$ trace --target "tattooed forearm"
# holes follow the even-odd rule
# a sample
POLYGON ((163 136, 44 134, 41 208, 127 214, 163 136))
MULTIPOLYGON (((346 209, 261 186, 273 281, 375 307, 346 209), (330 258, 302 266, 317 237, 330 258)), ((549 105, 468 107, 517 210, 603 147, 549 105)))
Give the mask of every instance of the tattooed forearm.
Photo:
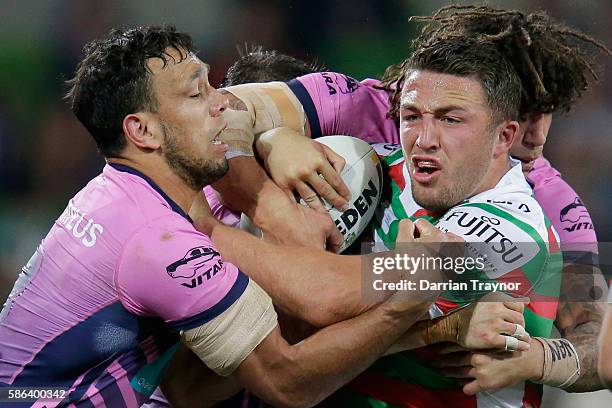
POLYGON ((598 346, 597 342, 598 336, 601 329, 602 321, 605 310, 602 299, 587 301, 577 301, 586 300, 593 294, 593 290, 602 275, 597 268, 590 268, 585 272, 584 266, 572 265, 566 265, 563 272, 562 298, 559 303, 555 324, 562 336, 571 342, 575 347, 579 355, 581 367, 581 374, 579 378, 567 391, 572 392, 586 392, 598 390, 603 388, 597 373, 598 346), (567 293, 570 289, 572 293, 567 293))
POLYGON ((597 321, 593 321, 579 325, 573 330, 567 333, 564 337, 574 345, 580 357, 581 371, 581 377, 566 391, 573 392, 586 392, 595 391, 603 388, 597 372, 598 350, 597 340, 599 331, 601 327, 601 319, 597 321))

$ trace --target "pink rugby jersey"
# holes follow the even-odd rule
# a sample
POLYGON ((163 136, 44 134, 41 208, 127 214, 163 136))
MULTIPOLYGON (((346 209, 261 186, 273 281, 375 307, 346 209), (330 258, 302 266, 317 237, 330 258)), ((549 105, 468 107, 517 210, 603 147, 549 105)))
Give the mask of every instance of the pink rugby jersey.
MULTIPOLYGON (((309 74, 290 81, 288 85, 303 105, 310 126, 312 138, 328 135, 342 134, 354 136, 371 143, 386 143, 399 144, 400 140, 397 123, 386 115, 389 109, 388 93, 375 87, 381 82, 372 78, 360 82, 343 74, 327 72, 309 74)), ((534 195, 557 232, 564 252, 564 261, 589 265, 597 264, 597 240, 590 214, 580 198, 572 188, 550 164, 545 158, 539 158, 526 178, 533 189, 534 195)))
POLYGON ((533 168, 527 175, 527 180, 532 187, 535 198, 541 205, 546 215, 550 219, 560 238, 565 262, 590 266, 598 266, 598 253, 596 232, 590 215, 586 207, 578 195, 568 183, 564 180, 561 175, 545 158, 541 157, 535 161, 533 168))
POLYGON ((221 314, 241 296, 250 280, 233 265, 224 262, 208 237, 196 231, 189 217, 148 177, 127 166, 110 164, 72 199, 21 273, 0 315, 0 387, 59 387, 66 390, 63 399, 33 403, 40 407, 140 407, 157 386, 164 369, 178 343, 179 331, 197 327, 221 314))
POLYGON ((214 217, 224 224, 233 227, 238 227, 240 223, 240 219, 241 215, 240 212, 234 211, 228 207, 222 204, 216 191, 213 187, 209 186, 205 186, 203 190, 206 199, 211 209, 211 212, 214 217))

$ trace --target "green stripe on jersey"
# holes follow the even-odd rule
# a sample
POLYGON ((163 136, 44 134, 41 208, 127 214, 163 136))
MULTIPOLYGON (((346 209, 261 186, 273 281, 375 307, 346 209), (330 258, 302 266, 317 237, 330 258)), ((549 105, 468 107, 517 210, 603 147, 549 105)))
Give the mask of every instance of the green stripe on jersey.
POLYGON ((379 156, 384 164, 388 166, 395 164, 395 162, 401 159, 403 159, 403 151, 400 147, 399 149, 387 156, 379 156))
POLYGON ((386 377, 403 381, 408 383, 420 385, 429 389, 445 389, 457 387, 456 381, 446 377, 434 369, 430 367, 414 354, 410 352, 403 352, 392 355, 383 357, 375 362, 367 371, 374 371, 383 373, 386 377))
POLYGON ((480 208, 492 214, 496 215, 505 219, 511 222, 520 228, 525 232, 530 235, 533 240, 540 245, 541 248, 546 249, 546 244, 540 234, 530 225, 520 220, 509 213, 493 205, 484 203, 465 203, 457 206, 453 208, 464 207, 473 207, 480 208))
POLYGON ((401 194, 401 190, 395 181, 391 180, 390 183, 392 192, 391 193, 391 209, 394 215, 397 219, 392 221, 386 234, 382 228, 382 222, 376 219, 373 221, 377 224, 374 225, 376 234, 380 237, 386 247, 390 249, 395 249, 395 241, 396 243, 399 224, 399 220, 409 218, 399 199, 399 195, 401 194))
POLYGON ((540 316, 530 309, 526 307, 523 314, 525 319, 525 330, 529 333, 531 337, 549 337, 551 334, 554 321, 553 319, 549 319, 543 316, 540 316))
POLYGON ((356 408, 401 408, 401 407, 378 400, 359 394, 353 392, 349 392, 344 390, 340 390, 336 396, 331 400, 338 406, 356 408))

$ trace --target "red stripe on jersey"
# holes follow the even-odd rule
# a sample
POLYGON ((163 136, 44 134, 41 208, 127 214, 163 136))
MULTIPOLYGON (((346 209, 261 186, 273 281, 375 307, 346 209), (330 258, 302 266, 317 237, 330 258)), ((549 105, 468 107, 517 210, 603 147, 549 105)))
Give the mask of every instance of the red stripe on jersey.
POLYGON ((524 273, 520 267, 496 279, 499 282, 506 282, 519 283, 518 288, 520 289, 508 291, 514 295, 519 296, 528 296, 531 302, 526 306, 536 314, 545 318, 554 320, 556 316, 558 302, 558 298, 555 296, 549 296, 541 294, 535 292, 532 284, 524 273))
POLYGON ((547 228, 549 247, 549 251, 551 254, 555 253, 559 251, 559 244, 553 231, 552 226, 550 226, 547 228))
POLYGON ((403 191, 405 187, 405 181, 403 175, 403 167, 405 163, 406 162, 402 161, 401 162, 390 166, 388 172, 388 173, 391 178, 398 186, 401 192, 402 191, 403 191))
POLYGON ((363 395, 401 407, 410 408, 445 408, 449 407, 466 408, 477 408, 477 401, 475 396, 468 396, 464 394, 460 388, 452 389, 427 389, 419 385, 406 383, 400 380, 388 378, 381 373, 369 372, 365 372, 356 378, 346 386, 351 390, 363 395))
POLYGON ((530 296, 534 288, 531 282, 520 267, 503 275, 496 279, 497 282, 504 283, 514 283, 518 284, 516 290, 507 290, 514 295, 519 296, 530 296))
POLYGON ((535 408, 539 408, 541 406, 541 402, 542 396, 539 387, 533 384, 527 382, 525 385, 523 401, 523 406, 526 406, 535 408))
POLYGON ((444 314, 447 314, 455 310, 459 307, 459 304, 455 302, 446 299, 442 297, 440 297, 436 300, 435 304, 441 309, 444 314))
POLYGON ((529 294, 530 302, 526 307, 536 314, 546 319, 555 320, 557 314, 558 302, 558 298, 553 296, 547 296, 535 293, 530 295, 529 294))
POLYGON ((444 214, 444 212, 438 212, 427 210, 422 208, 418 210, 413 214, 413 217, 417 218, 425 216, 429 216, 434 218, 438 218, 444 214))

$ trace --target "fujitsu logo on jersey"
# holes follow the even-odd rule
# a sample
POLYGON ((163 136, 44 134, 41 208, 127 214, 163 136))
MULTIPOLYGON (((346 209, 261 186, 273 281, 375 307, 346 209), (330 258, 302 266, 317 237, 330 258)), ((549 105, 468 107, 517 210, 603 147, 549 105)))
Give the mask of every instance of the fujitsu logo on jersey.
POLYGON ((484 243, 489 243, 495 240, 499 242, 491 246, 492 250, 501 255, 501 259, 507 263, 512 263, 522 258, 524 255, 513 241, 504 235, 496 226, 500 225, 501 221, 495 217, 482 215, 478 216, 471 215, 465 211, 455 210, 446 217, 443 221, 448 221, 452 219, 459 226, 469 230, 461 235, 468 237, 472 235, 480 238, 484 238, 484 243))
POLYGON ((97 234, 103 234, 104 228, 99 224, 95 223, 92 218, 86 218, 86 214, 82 213, 77 207, 73 205, 71 200, 64 211, 58 219, 58 222, 62 224, 75 238, 80 239, 82 244, 87 247, 93 247, 96 243, 98 237, 97 234))

